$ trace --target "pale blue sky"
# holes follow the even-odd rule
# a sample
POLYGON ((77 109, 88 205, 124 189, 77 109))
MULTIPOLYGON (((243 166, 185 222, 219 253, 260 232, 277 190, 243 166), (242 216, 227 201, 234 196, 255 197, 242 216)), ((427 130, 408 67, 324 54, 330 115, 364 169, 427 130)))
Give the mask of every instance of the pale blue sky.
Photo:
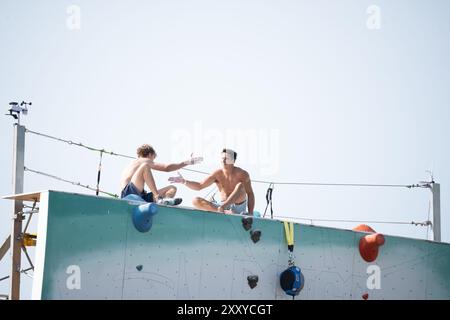
MULTIPOLYGON (((32 101, 33 105, 23 123, 30 129, 132 155, 139 144, 150 143, 157 149, 159 161, 185 160, 174 155, 192 152, 205 153, 205 163, 194 169, 210 171, 219 164, 210 152, 222 149, 226 135, 248 130, 262 135, 255 144, 246 139, 230 144, 240 154, 237 164, 248 170, 254 179, 286 181, 346 182, 410 184, 429 178, 424 170, 433 169, 437 181, 441 183, 443 241, 450 242, 448 205, 450 177, 449 128, 450 112, 449 69, 450 1, 419 1, 286 1, 36 1, 0 0, 0 101, 4 112, 12 100, 32 101), (81 30, 71 30, 66 26, 68 5, 77 5, 81 10, 81 30), (366 25, 369 5, 377 5, 381 10, 381 30, 369 30, 366 25), (176 137, 179 132, 189 133, 187 146, 176 137)), ((275 215, 310 218, 403 221, 423 221, 427 219, 429 191, 420 189, 368 189, 276 186, 274 193, 275 215)), ((29 167, 94 186, 99 155, 27 134, 25 163, 29 167)), ((12 140, 12 118, 1 116, 0 194, 11 194, 12 140)), ((104 155, 102 189, 117 193, 120 172, 127 160, 104 155)), ((25 191, 53 189, 85 193, 83 189, 26 172, 25 191)), ((379 232, 424 239, 427 230, 421 227, 390 225, 372 225, 379 232)), ((0 237, 4 239, 9 231, 10 203, 1 199, 0 237)), ((264 211, 266 185, 255 184, 257 210, 264 211)), ((193 196, 206 194, 189 191, 180 186, 180 194, 188 205, 193 196)), ((158 185, 164 185, 170 174, 156 173, 158 185)), ((355 223, 317 223, 351 229, 355 223)), ((4 261, 0 265, 0 277, 9 272, 4 261)), ((197 174, 185 173, 188 179, 202 179, 197 174)), ((0 294, 7 291, 4 281, 0 286, 0 294)), ((25 288, 30 288, 30 281, 25 277, 25 288)))

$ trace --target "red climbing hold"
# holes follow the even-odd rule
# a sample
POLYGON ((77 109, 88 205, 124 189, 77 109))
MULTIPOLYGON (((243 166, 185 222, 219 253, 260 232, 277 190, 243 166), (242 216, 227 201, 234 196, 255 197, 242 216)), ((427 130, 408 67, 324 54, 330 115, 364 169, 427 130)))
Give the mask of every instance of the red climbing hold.
POLYGON ((368 300, 369 297, 368 293, 366 293, 362 295, 362 297, 364 300, 368 300))
POLYGON ((370 227, 366 225, 360 225, 353 229, 355 231, 369 232, 371 234, 363 236, 360 240, 359 245, 359 250, 362 258, 367 262, 372 262, 376 260, 379 251, 379 247, 383 245, 385 241, 385 239, 383 235, 379 233, 375 233, 375 231, 370 227))

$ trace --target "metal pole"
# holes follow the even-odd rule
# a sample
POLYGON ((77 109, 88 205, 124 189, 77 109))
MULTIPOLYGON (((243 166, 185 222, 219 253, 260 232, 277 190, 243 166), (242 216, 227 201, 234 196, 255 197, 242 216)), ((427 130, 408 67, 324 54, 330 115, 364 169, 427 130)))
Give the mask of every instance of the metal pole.
POLYGON ((441 241, 441 220, 440 199, 440 184, 438 183, 433 183, 435 182, 431 183, 432 200, 433 214, 433 240, 439 242, 441 241))
MULTIPOLYGON (((23 202, 15 199, 14 204, 14 209, 13 222, 11 236, 11 246, 10 246, 12 254, 11 263, 11 275, 10 298, 12 300, 20 300, 20 280, 22 237, 22 223, 23 217, 21 212, 23 211, 23 202)), ((14 128, 14 139, 13 162, 13 188, 14 194, 18 194, 23 193, 24 175, 24 162, 25 140, 25 127, 15 123, 14 128)))

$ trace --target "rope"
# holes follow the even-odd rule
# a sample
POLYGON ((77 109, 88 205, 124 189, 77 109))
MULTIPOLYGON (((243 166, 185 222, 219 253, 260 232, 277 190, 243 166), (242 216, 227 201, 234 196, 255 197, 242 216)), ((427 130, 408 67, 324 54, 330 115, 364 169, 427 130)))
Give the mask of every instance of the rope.
POLYGON ((88 146, 81 143, 73 142, 73 141, 60 138, 56 137, 50 135, 37 132, 27 129, 26 128, 24 132, 33 134, 47 138, 61 142, 66 143, 70 145, 81 147, 89 150, 92 151, 100 152, 114 156, 122 157, 131 159, 135 159, 135 157, 133 157, 126 155, 117 153, 103 149, 100 149, 88 146))
POLYGON ((99 193, 105 194, 112 197, 118 198, 118 195, 111 193, 93 188, 88 185, 84 185, 79 182, 76 182, 64 179, 53 175, 35 170, 29 169, 31 168, 24 167, 24 170, 27 171, 44 176, 68 183, 88 189, 92 191, 96 191, 98 190, 99 193))
POLYGON ((423 226, 427 226, 431 225, 431 221, 418 222, 410 221, 412 222, 398 221, 370 221, 366 220, 334 219, 323 219, 301 218, 293 217, 281 216, 276 216, 275 218, 291 219, 296 220, 305 220, 309 221, 332 222, 341 222, 362 223, 384 224, 395 224, 408 225, 423 226))
MULTIPOLYGON (((313 221, 320 222, 333 222, 356 223, 361 223, 384 224, 395 224, 408 225, 423 226, 427 226, 427 227, 431 225, 431 221, 428 220, 424 222, 418 222, 410 221, 412 222, 398 221, 379 221, 361 220, 339 219, 324 219, 306 218, 302 218, 283 216, 275 216, 274 218, 290 219, 297 220, 306 220, 312 223, 313 221)), ((31 168, 24 167, 24 170, 30 172, 48 177, 64 182, 68 183, 88 189, 92 191, 97 191, 97 188, 92 188, 87 185, 84 185, 78 182, 68 180, 46 173, 30 169, 31 168)), ((117 194, 110 193, 105 191, 99 190, 99 193, 105 194, 112 197, 118 198, 117 194)))
MULTIPOLYGON (((272 193, 274 185, 315 186, 351 187, 374 187, 397 188, 429 188, 429 184, 412 184, 408 185, 402 184, 383 184, 361 183, 339 183, 317 182, 286 182, 278 181, 278 182, 262 180, 250 180, 255 183, 269 184, 268 194, 266 194, 267 206, 263 216, 265 216, 267 210, 270 202, 271 210, 271 215, 273 219, 272 200, 272 193)), ((38 132, 27 129, 25 129, 25 132, 57 141, 84 148, 91 151, 100 152, 100 160, 98 169, 97 184, 97 188, 92 188, 79 182, 70 181, 56 176, 34 170, 29 169, 25 167, 25 170, 61 181, 82 187, 96 192, 97 196, 100 193, 108 195, 117 198, 119 197, 115 194, 99 190, 102 158, 103 153, 115 156, 131 159, 135 159, 135 157, 89 146, 81 143, 79 143, 38 132)), ((410 222, 380 221, 345 220, 325 219, 320 219, 298 218, 277 216, 280 218, 286 218, 312 221, 333 222, 352 222, 383 224, 410 224, 424 226, 430 226, 429 216, 427 221, 422 223, 410 222)), ((208 172, 192 169, 182 168, 182 170, 206 175, 210 174, 208 172)), ((427 239, 428 237, 429 227, 427 230, 427 239)))
POLYGON ((193 172, 202 174, 207 175, 211 174, 209 173, 204 171, 194 170, 195 169, 182 168, 182 170, 193 172))
MULTIPOLYGON (((416 184, 407 185, 401 184, 380 184, 358 183, 344 183, 312 182, 286 182, 278 181, 278 182, 262 180, 250 180, 254 183, 270 184, 285 185, 308 186, 329 186, 352 187, 380 187, 403 188, 415 188, 419 187, 423 188, 427 186, 416 184)), ((60 138, 46 134, 26 129, 25 128, 25 132, 57 141, 84 148, 93 151, 130 159, 135 159, 137 158, 128 155, 117 153, 103 149, 96 148, 83 144, 60 138)), ((210 173, 204 171, 185 168, 182 168, 182 170, 188 171, 205 175, 209 175, 210 173)))
MULTIPOLYGON (((383 187, 404 188, 408 188, 425 187, 418 184, 404 185, 406 184, 378 184, 356 183, 331 183, 323 182, 325 183, 311 182, 286 182, 262 180, 250 180, 254 183, 269 184, 286 185, 309 186, 334 186, 357 187, 383 187)), ((210 173, 198 170, 190 169, 186 168, 182 168, 182 170, 189 171, 206 175, 209 175, 210 173)))
POLYGON ((328 183, 306 182, 277 182, 261 180, 252 180, 252 182, 259 183, 263 183, 267 184, 271 183, 279 185, 287 185, 310 186, 334 186, 357 187, 381 187, 408 188, 419 187, 419 185, 412 185, 390 184, 375 184, 353 183, 328 183))

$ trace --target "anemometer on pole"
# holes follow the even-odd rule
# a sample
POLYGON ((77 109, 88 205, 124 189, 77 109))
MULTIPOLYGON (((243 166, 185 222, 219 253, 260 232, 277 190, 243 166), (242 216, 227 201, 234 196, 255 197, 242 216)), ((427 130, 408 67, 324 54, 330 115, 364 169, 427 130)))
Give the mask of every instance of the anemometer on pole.
POLYGON ((12 116, 13 118, 17 120, 17 124, 20 125, 20 114, 26 115, 28 114, 28 110, 27 106, 31 106, 32 104, 31 102, 27 102, 23 101, 19 104, 18 102, 10 102, 9 105, 11 106, 9 110, 8 109, 9 114, 4 114, 7 115, 12 116))

